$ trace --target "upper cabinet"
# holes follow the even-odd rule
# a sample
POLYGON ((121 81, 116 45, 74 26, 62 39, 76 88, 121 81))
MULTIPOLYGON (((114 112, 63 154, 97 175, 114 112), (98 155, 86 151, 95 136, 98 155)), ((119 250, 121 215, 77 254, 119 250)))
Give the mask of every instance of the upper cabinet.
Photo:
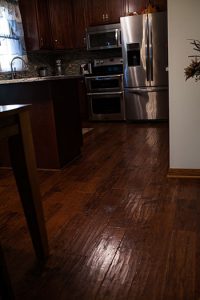
POLYGON ((134 12, 138 12, 141 11, 142 8, 146 7, 146 5, 147 1, 145 0, 136 1, 134 0, 126 0, 126 13, 127 15, 134 12))
POLYGON ((99 1, 93 0, 89 0, 87 1, 88 5, 87 10, 88 8, 89 21, 90 25, 98 25, 110 23, 116 23, 120 22, 120 17, 125 15, 125 0, 103 0, 99 1))
MULTIPOLYGON (((79 47, 77 48, 85 47, 85 29, 89 26, 102 25, 116 23, 120 23, 120 17, 125 16, 134 12, 140 12, 146 8, 148 1, 146 0, 79 0, 73 1, 74 27, 74 35, 76 40, 74 42, 74 47, 79 47)), ((167 0, 151 0, 151 3, 156 6, 160 10, 167 10, 167 0)))
POLYGON ((157 5, 160 10, 163 11, 167 11, 167 0, 155 0, 154 3, 155 1, 155 5, 157 5))
POLYGON ((39 49, 50 49, 52 48, 51 37, 50 24, 48 14, 48 9, 47 2, 45 1, 36 1, 34 0, 35 1, 36 9, 36 15, 37 25, 39 40, 39 49))
POLYGON ((73 26, 71 30, 73 31, 73 44, 74 48, 82 48, 86 47, 86 29, 89 25, 89 19, 87 11, 87 0, 75 0, 77 1, 72 1, 73 19, 73 26))
POLYGON ((52 45, 54 49, 64 49, 71 48, 73 47, 72 38, 73 31, 72 20, 72 12, 71 1, 69 0, 48 0, 49 8, 49 16, 51 28, 52 38, 52 45))
POLYGON ((49 30, 48 32, 46 28, 50 27, 44 23, 46 23, 48 18, 42 18, 42 15, 47 14, 47 11, 45 6, 44 8, 44 3, 42 0, 43 5, 40 6, 39 11, 38 9, 38 5, 40 1, 32 0, 27 1, 25 0, 20 0, 19 3, 22 19, 24 32, 26 47, 27 51, 42 49, 43 47, 46 48, 50 46, 50 37, 51 36, 47 37, 47 33, 49 36, 49 30))
POLYGON ((111 23, 116 23, 120 22, 120 17, 124 16, 125 14, 125 1, 123 0, 107 0, 107 6, 108 22, 111 23))
POLYGON ((72 17, 71 0, 42 0, 44 1, 36 0, 19 0, 20 9, 23 23, 26 46, 27 50, 29 51, 47 49, 63 49, 72 48, 72 34, 71 30, 72 26, 72 17))
MULTIPOLYGON (((26 46, 28 51, 41 50, 45 49, 48 50, 67 49, 72 48, 82 48, 86 47, 85 43, 86 29, 88 26, 110 24, 120 22, 120 17, 137 12, 141 12, 147 5, 147 0, 27 0, 19 0, 19 2, 24 30, 26 46)), ((156 6, 160 10, 167 10, 167 0, 151 0, 151 3, 156 6)))
MULTIPOLYGON (((135 12, 139 13, 144 10, 147 6, 148 5, 148 1, 144 0, 126 0, 126 13, 127 15, 135 12)), ((160 11, 166 11, 167 9, 167 0, 152 0, 150 1, 152 5, 156 6, 156 8, 160 11)))
POLYGON ((88 7, 87 6, 88 11, 89 21, 89 25, 97 25, 106 23, 107 16, 106 1, 106 0, 97 1, 93 0, 89 0, 87 1, 88 7))

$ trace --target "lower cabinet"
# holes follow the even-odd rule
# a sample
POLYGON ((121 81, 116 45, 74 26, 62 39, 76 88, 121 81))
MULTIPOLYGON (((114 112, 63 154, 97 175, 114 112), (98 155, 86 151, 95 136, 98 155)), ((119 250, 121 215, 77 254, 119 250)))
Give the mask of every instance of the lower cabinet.
POLYGON ((84 122, 89 120, 88 105, 87 93, 84 79, 80 79, 78 83, 79 99, 80 113, 81 121, 84 122))
MULTIPOLYGON (((33 138, 36 157, 37 167, 45 169, 59 169, 63 167, 79 156, 81 154, 82 138, 82 133, 80 115, 78 89, 79 79, 62 79, 56 80, 35 82, 17 83, 0 85, 0 105, 11 104, 23 104, 25 103, 32 104, 31 113, 31 121, 33 138)), ((5 144, 0 143, 0 163, 2 167, 8 165, 8 159, 6 153, 5 144)))

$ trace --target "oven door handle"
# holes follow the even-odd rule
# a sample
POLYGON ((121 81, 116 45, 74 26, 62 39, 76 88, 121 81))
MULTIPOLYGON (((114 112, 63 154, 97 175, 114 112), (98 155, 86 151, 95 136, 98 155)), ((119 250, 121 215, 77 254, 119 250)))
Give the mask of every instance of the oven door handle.
POLYGON ((124 94, 124 91, 119 91, 121 92, 107 92, 93 93, 87 93, 88 96, 98 96, 101 95, 99 96, 104 95, 120 95, 124 94))
POLYGON ((123 78, 123 74, 118 74, 120 75, 103 75, 97 76, 99 75, 93 76, 89 76, 84 78, 88 81, 90 81, 90 79, 101 80, 112 80, 114 78, 118 78, 116 79, 121 78, 123 78))

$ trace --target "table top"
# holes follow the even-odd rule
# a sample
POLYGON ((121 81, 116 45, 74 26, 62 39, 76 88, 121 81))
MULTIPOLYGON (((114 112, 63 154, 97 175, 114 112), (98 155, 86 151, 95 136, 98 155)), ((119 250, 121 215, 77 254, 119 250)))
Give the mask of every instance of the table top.
POLYGON ((0 117, 3 117, 16 114, 23 110, 25 110, 29 109, 31 105, 29 104, 18 104, 14 105, 0 105, 0 117))

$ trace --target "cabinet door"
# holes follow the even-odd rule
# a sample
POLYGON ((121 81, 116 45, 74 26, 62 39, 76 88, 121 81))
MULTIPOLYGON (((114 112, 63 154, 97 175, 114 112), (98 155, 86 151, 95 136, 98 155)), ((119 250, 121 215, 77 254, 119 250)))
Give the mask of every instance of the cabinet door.
POLYGON ((128 15, 129 13, 138 12, 139 12, 146 7, 147 1, 145 0, 126 0, 126 14, 128 15))
POLYGON ((51 47, 51 38, 49 22, 47 2, 46 1, 34 0, 20 0, 19 3, 20 10, 23 24, 24 34, 26 46, 27 51, 31 51, 43 49, 50 49, 51 47))
POLYGON ((85 0, 76 0, 75 2, 74 0, 72 4, 73 8, 73 44, 74 48, 85 48, 86 46, 86 28, 87 28, 89 23, 87 11, 87 1, 85 0))
POLYGON ((47 1, 45 1, 37 0, 37 20, 38 24, 39 40, 40 49, 50 49, 52 48, 51 37, 51 33, 49 19, 48 6, 47 1))
POLYGON ((120 21, 120 17, 125 15, 125 0, 104 0, 98 1, 92 0, 88 0, 89 11, 90 17, 90 25, 101 25, 111 23, 119 23, 120 21))
POLYGON ((107 0, 106 3, 106 13, 107 21, 110 23, 119 23, 120 21, 120 17, 125 15, 125 1, 123 0, 107 0))
MULTIPOLYGON (((140 12, 147 6, 148 2, 145 0, 126 0, 126 14, 132 13, 135 12, 140 12)), ((167 9, 167 0, 152 0, 151 3, 156 6, 159 10, 160 11, 166 11, 167 9)))
POLYGON ((154 4, 158 7, 160 11, 167 11, 167 0, 154 0, 154 4))
POLYGON ((40 49, 39 36, 37 21, 37 14, 36 12, 37 8, 36 4, 36 0, 28 0, 30 1, 24 0, 20 0, 19 2, 19 6, 21 14, 24 32, 24 35, 26 47, 27 51, 38 50, 40 49))
POLYGON ((89 0, 87 1, 88 5, 89 21, 90 24, 88 25, 99 25, 104 24, 108 22, 108 19, 106 13, 106 0, 97 1, 95 0, 89 0))
POLYGON ((49 0, 49 12, 51 27, 53 48, 56 49, 61 49, 72 48, 72 36, 71 32, 73 27, 72 24, 72 10, 71 1, 69 0, 49 0))

